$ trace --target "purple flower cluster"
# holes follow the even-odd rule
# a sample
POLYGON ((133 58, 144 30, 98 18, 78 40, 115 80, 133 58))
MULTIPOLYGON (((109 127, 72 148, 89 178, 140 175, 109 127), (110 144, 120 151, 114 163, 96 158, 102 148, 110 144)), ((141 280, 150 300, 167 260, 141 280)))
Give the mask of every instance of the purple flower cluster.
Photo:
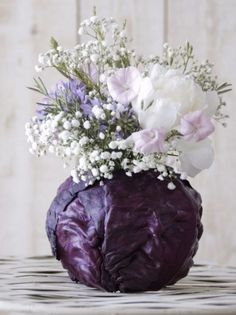
POLYGON ((91 110, 94 105, 98 105, 100 103, 97 98, 91 99, 87 96, 86 86, 81 82, 76 79, 70 79, 67 81, 60 81, 48 92, 48 96, 44 97, 44 99, 38 105, 36 112, 39 118, 43 119, 51 110, 56 108, 61 111, 70 112, 74 112, 78 109, 82 110, 84 116, 90 117, 92 113, 91 110))

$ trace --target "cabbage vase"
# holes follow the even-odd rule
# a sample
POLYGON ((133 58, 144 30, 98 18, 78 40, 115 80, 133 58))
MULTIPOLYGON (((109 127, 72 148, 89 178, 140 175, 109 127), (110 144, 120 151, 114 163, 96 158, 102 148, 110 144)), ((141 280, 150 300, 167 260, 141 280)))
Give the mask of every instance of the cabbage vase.
POLYGON ((176 187, 173 191, 167 188, 168 180, 161 181, 157 179, 158 173, 153 171, 147 171, 128 177, 122 172, 115 173, 113 179, 104 181, 104 186, 97 182, 91 186, 86 187, 84 182, 74 183, 71 176, 60 186, 47 214, 46 229, 54 256, 60 261, 72 280, 93 287, 107 291, 133 292, 151 290, 159 290, 167 285, 171 285, 187 275, 193 263, 193 259, 198 247, 198 243, 203 231, 201 220, 202 211, 201 198, 198 192, 192 188, 188 181, 177 178, 173 181, 176 187))

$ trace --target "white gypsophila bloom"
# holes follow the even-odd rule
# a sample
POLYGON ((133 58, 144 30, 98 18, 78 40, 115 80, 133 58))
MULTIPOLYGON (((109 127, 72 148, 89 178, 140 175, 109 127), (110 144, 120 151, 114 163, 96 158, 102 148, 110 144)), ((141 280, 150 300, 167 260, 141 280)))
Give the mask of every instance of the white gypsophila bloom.
POLYGON ((95 105, 94 107, 93 105, 92 112, 97 119, 100 119, 101 117, 104 113, 103 109, 99 106, 97 105, 95 105))
POLYGON ((71 149, 73 154, 76 155, 78 155, 80 153, 81 149, 80 145, 78 144, 77 144, 71 149))
POLYGON ((79 182, 79 179, 77 170, 73 169, 71 171, 71 175, 73 179, 74 182, 77 183, 79 182))
POLYGON ((110 159, 111 155, 110 152, 106 151, 105 151, 101 153, 101 159, 107 160, 110 159))
POLYGON ((51 128, 52 130, 56 130, 56 129, 58 126, 58 121, 55 119, 51 121, 51 128))
POLYGON ((121 166, 124 170, 128 168, 130 163, 130 160, 128 158, 124 158, 121 162, 121 166))
POLYGON ((115 149, 117 148, 117 142, 115 141, 111 141, 108 145, 110 149, 114 150, 115 149))
POLYGON ((103 173, 107 173, 108 172, 108 168, 106 164, 104 164, 100 166, 100 171, 103 173))
POLYGON ((117 152, 113 151, 112 153, 111 151, 111 158, 114 159, 120 159, 122 157, 123 153, 121 152, 117 152))
POLYGON ((160 174, 157 178, 161 181, 164 181, 164 177, 160 174))
POLYGON ((79 158, 79 160, 78 167, 76 168, 81 169, 85 171, 88 171, 89 167, 89 162, 86 156, 83 156, 79 158))
POLYGON ((105 139, 105 137, 104 133, 100 132, 99 135, 98 135, 101 140, 105 139))
POLYGON ((168 189, 171 190, 175 190, 176 187, 174 183, 173 182, 169 182, 167 186, 168 189))
POLYGON ((43 68, 41 66, 37 65, 35 65, 35 71, 39 73, 40 72, 42 72, 43 68))
POLYGON ((78 118, 81 118, 82 117, 82 113, 80 111, 76 111, 75 115, 77 119, 78 118))
POLYGON ((101 75, 100 73, 99 80, 102 84, 103 83, 105 82, 107 78, 105 74, 103 72, 101 75))
POLYGON ((65 149, 65 153, 67 156, 71 156, 72 153, 70 148, 68 147, 66 148, 65 149))
POLYGON ((79 141, 79 145, 82 146, 86 145, 89 141, 89 138, 86 136, 82 137, 79 141))
POLYGON ((87 120, 83 123, 83 127, 86 129, 90 129, 91 125, 89 121, 87 120))
POLYGON ((91 171, 93 176, 96 177, 99 175, 99 170, 96 168, 92 168, 91 171))
POLYGON ((104 109, 106 109, 112 111, 114 110, 114 105, 111 103, 107 103, 109 104, 103 104, 104 109))
POLYGON ((117 141, 117 147, 121 150, 126 150, 129 146, 129 145, 126 140, 121 140, 117 141))
POLYGON ((65 141, 69 140, 71 136, 71 133, 69 131, 65 130, 63 131, 59 134, 59 138, 60 138, 65 141))
POLYGON ((73 127, 77 128, 78 126, 79 128, 80 124, 79 120, 75 119, 72 119, 71 123, 73 127))
POLYGON ((84 28, 82 27, 80 27, 78 31, 79 36, 80 35, 83 35, 84 31, 84 28))
POLYGON ((68 130, 72 129, 70 128, 72 127, 70 122, 69 121, 65 121, 63 125, 64 129, 68 130))
POLYGON ((99 55, 97 54, 93 54, 90 56, 90 60, 94 63, 96 64, 99 59, 99 55))

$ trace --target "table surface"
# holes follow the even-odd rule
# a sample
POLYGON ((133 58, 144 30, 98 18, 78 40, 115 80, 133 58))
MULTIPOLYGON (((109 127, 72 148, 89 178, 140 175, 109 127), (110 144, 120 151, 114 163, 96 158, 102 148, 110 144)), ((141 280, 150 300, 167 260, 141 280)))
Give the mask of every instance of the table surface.
POLYGON ((74 283, 70 280, 58 261, 51 257, 14 258, 10 257, 0 259, 0 315, 33 314, 80 314, 106 315, 131 314, 135 315, 144 314, 193 314, 236 314, 236 267, 225 267, 201 265, 196 265, 192 268, 188 277, 179 281, 176 285, 167 287, 161 291, 130 294, 104 292, 78 284, 74 283))

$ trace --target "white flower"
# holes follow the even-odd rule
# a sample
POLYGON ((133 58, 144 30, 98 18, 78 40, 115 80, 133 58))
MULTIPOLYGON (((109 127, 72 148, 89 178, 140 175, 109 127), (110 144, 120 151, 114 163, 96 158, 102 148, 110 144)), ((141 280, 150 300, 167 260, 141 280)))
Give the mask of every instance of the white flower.
POLYGON ((176 187, 174 183, 173 182, 169 182, 167 186, 168 189, 171 190, 175 190, 176 187))
POLYGON ((75 127, 79 127, 80 126, 80 122, 76 119, 73 119, 71 122, 72 126, 75 127))
POLYGON ((85 129, 89 129, 91 126, 90 122, 87 120, 83 123, 83 125, 85 129))
POLYGON ((65 121, 63 125, 64 129, 68 130, 71 129, 71 123, 69 121, 65 121))
POLYGON ((123 38, 126 36, 126 32, 125 31, 121 31, 120 33, 120 37, 123 38))
POLYGON ((100 171, 103 173, 107 173, 108 172, 108 168, 107 165, 104 164, 100 166, 100 171))
POLYGON ((80 35, 83 35, 84 31, 84 28, 82 27, 80 27, 78 31, 79 36, 80 35))
POLYGON ((95 168, 92 168, 91 171, 93 176, 95 177, 99 175, 99 170, 95 168))
POLYGON ((77 183, 79 182, 78 174, 76 170, 74 168, 71 172, 71 176, 72 176, 74 182, 77 183))
POLYGON ((69 131, 66 130, 62 131, 59 135, 59 136, 62 140, 66 141, 71 137, 71 133, 69 131))
POLYGON ((214 152, 209 139, 207 139, 197 142, 192 141, 180 140, 177 144, 177 148, 181 153, 180 155, 181 171, 185 172, 188 176, 194 177, 195 176, 203 170, 209 168, 213 162, 214 158, 214 152))
POLYGON ((111 141, 108 146, 109 146, 109 148, 113 150, 116 149, 117 145, 116 141, 111 141))
POLYGON ((107 151, 101 153, 101 158, 104 159, 110 159, 110 153, 107 151))
POLYGON ((96 16, 92 16, 91 18, 90 16, 90 20, 93 24, 94 23, 98 20, 98 17, 96 16))
POLYGON ((77 119, 78 118, 81 118, 82 117, 82 113, 80 111, 76 111, 75 115, 77 119))
POLYGON ((43 68, 37 65, 35 65, 35 71, 38 72, 42 72, 43 68))
POLYGON ((103 109, 99 106, 97 105, 95 105, 94 107, 93 105, 92 112, 97 119, 103 118, 102 117, 102 116, 104 113, 103 109))
POLYGON ((210 92, 206 93, 202 91, 201 87, 190 77, 175 69, 167 69, 159 65, 155 65, 152 69, 148 77, 145 77, 142 81, 138 96, 133 100, 132 105, 134 110, 137 115, 142 128, 158 128, 162 127, 168 130, 179 125, 181 117, 187 113, 199 110, 204 110, 208 115, 212 115, 216 109, 216 105, 214 105, 216 101, 216 93, 210 92))
POLYGON ((78 155, 81 149, 79 145, 80 144, 76 144, 73 148, 72 151, 74 155, 78 155))
POLYGON ((71 152, 72 153, 70 148, 68 146, 65 150, 65 154, 68 156, 71 156, 71 152))
POLYGON ((98 61, 99 57, 99 55, 97 54, 92 54, 90 57, 91 61, 94 63, 96 63, 98 61))
POLYGON ((105 140, 105 136, 104 133, 100 132, 99 134, 99 138, 103 140, 104 138, 105 140))
POLYGON ((79 145, 83 146, 84 145, 88 143, 89 142, 89 138, 85 136, 83 137, 79 140, 79 145))
POLYGON ((102 83, 106 81, 106 76, 103 72, 99 77, 99 81, 102 83))

